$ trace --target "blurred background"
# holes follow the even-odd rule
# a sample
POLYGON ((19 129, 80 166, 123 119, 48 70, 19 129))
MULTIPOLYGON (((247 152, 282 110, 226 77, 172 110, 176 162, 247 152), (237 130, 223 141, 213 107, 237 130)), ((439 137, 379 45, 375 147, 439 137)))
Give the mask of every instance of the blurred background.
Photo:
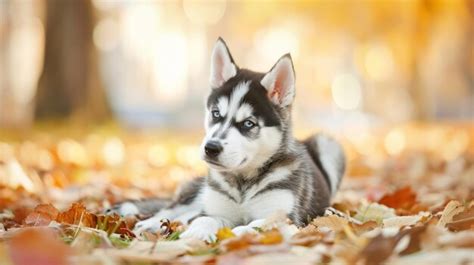
MULTIPOLYGON (((150 188, 148 180, 140 181, 139 176, 164 175, 176 182, 206 170, 198 155, 198 147, 202 136, 203 102, 208 92, 209 58, 213 46, 219 35, 225 39, 238 65, 258 71, 268 71, 281 55, 290 52, 294 61, 297 79, 297 94, 294 112, 296 134, 302 137, 317 130, 324 130, 343 140, 352 161, 361 156, 371 168, 388 156, 397 156, 414 149, 431 152, 444 161, 456 159, 472 148, 474 103, 474 2, 469 0, 291 1, 266 1, 184 0, 180 1, 70 0, 0 0, 0 163, 0 175, 21 186, 34 189, 35 179, 48 180, 60 186, 72 179, 79 181, 98 175, 82 168, 107 169, 105 178, 126 179, 133 174, 137 186, 150 188), (24 174, 29 180, 21 180, 24 174)), ((350 174, 365 174, 364 167, 359 167, 350 174)), ((175 185, 170 181, 159 185, 175 185)))

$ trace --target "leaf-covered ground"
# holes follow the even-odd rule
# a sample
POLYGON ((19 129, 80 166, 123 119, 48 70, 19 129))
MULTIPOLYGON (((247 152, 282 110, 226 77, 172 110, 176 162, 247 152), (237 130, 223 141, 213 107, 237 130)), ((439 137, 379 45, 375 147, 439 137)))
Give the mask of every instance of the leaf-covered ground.
POLYGON ((58 131, 51 133, 44 129, 27 135, 3 135, 0 142, 0 264, 260 264, 463 264, 474 264, 474 128, 470 125, 412 125, 367 132, 343 139, 349 159, 349 168, 340 190, 326 216, 316 218, 307 227, 297 228, 276 212, 263 227, 254 233, 236 237, 229 228, 220 229, 217 242, 207 243, 197 240, 179 240, 179 234, 186 226, 166 219, 160 232, 155 234, 134 235, 132 231, 136 221, 147 216, 131 216, 124 218, 115 215, 105 216, 102 211, 117 201, 155 196, 169 196, 179 183, 205 172, 205 167, 198 158, 197 149, 199 135, 159 133, 148 134, 142 133, 128 134, 98 130, 86 132, 58 131))

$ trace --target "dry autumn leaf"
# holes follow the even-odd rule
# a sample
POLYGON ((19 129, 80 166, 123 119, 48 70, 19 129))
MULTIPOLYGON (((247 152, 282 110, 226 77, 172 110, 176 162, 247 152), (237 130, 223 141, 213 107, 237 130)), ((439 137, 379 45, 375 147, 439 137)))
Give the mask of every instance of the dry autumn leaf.
POLYGON ((235 235, 229 227, 226 227, 219 229, 217 233, 217 238, 219 241, 224 240, 226 239, 235 237, 235 235))
POLYGON ((96 227, 97 223, 97 216, 88 212, 84 206, 80 203, 73 203, 71 207, 71 208, 64 212, 58 214, 57 222, 62 223, 80 225, 87 227, 96 227))
POLYGON ((454 231, 460 231, 474 228, 474 205, 469 206, 471 207, 465 207, 465 209, 457 214, 453 216, 452 221, 447 223, 446 226, 449 230, 454 231))
POLYGON ((29 228, 20 232, 9 241, 9 250, 12 261, 17 265, 65 265, 71 263, 69 262, 70 254, 72 253, 71 249, 58 239, 57 234, 52 230, 48 228, 29 228))
POLYGON ((401 209, 408 210, 415 205, 417 196, 415 192, 409 187, 408 186, 403 188, 399 189, 392 193, 384 196, 378 201, 378 203, 395 209, 401 209))
POLYGON ((442 213, 438 223, 439 226, 444 227, 449 223, 452 222, 454 216, 464 211, 464 205, 458 201, 450 201, 445 207, 442 213))
POLYGON ((345 219, 336 215, 329 215, 331 216, 326 216, 315 218, 312 223, 312 224, 319 228, 325 227, 336 232, 342 231, 346 225, 348 225, 349 222, 345 219))
POLYGON ((313 225, 309 225, 304 228, 303 228, 296 234, 291 238, 290 243, 290 244, 302 246, 310 247, 318 243, 323 240, 324 236, 324 234, 313 225))
POLYGON ((221 247, 226 251, 234 251, 248 248, 250 245, 255 244, 257 239, 256 240, 257 236, 258 235, 247 233, 241 236, 228 239, 223 241, 221 247))
POLYGON ((383 220, 388 218, 395 217, 395 210, 392 208, 387 207, 387 206, 376 203, 371 203, 366 205, 361 205, 358 210, 357 208, 357 214, 353 217, 361 222, 374 221, 380 224, 384 221, 383 220))
POLYGON ((25 218, 24 223, 29 226, 44 226, 49 225, 50 222, 54 220, 58 217, 59 212, 55 207, 50 204, 41 204, 37 206, 36 206, 33 212, 32 212, 25 218))
POLYGON ((359 254, 357 259, 364 262, 364 264, 369 265, 374 265, 383 263, 387 259, 393 254, 393 251, 396 246, 398 242, 398 238, 394 237, 386 237, 381 234, 371 240, 359 254))
POLYGON ((274 244, 278 244, 282 242, 283 241, 283 237, 279 230, 277 229, 273 229, 265 231, 260 235, 261 237, 259 241, 262 244, 269 245, 274 244))
POLYGON ((350 226, 354 232, 355 233, 359 235, 372 230, 379 226, 377 222, 373 221, 367 221, 361 224, 351 223, 350 224, 349 222, 350 226))

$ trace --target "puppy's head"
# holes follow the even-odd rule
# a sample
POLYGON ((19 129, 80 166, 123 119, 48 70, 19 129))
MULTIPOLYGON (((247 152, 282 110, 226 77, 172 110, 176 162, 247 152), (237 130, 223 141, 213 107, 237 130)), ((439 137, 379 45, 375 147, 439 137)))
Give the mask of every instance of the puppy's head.
POLYGON ((202 157, 208 164, 212 168, 219 171, 229 171, 239 173, 248 172, 259 168, 272 156, 279 150, 290 125, 290 107, 293 101, 295 93, 295 78, 292 60, 289 54, 285 55, 279 59, 268 73, 259 73, 239 68, 235 63, 224 41, 219 38, 212 52, 210 78, 211 93, 207 100, 205 121, 206 135, 201 146, 202 157))

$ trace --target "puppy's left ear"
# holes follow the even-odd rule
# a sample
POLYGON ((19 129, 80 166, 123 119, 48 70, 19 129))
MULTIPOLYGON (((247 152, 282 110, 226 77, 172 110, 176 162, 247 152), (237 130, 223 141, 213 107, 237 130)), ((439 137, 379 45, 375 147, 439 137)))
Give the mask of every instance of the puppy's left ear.
POLYGON ((295 94, 295 74, 292 60, 289 53, 280 58, 277 62, 267 74, 262 78, 261 83, 267 90, 268 96, 273 103, 280 106, 285 107, 289 105, 293 102, 295 94))
POLYGON ((219 37, 213 49, 211 57, 210 78, 210 84, 211 88, 218 88, 224 84, 228 80, 233 77, 237 74, 237 68, 227 46, 222 38, 219 37))

